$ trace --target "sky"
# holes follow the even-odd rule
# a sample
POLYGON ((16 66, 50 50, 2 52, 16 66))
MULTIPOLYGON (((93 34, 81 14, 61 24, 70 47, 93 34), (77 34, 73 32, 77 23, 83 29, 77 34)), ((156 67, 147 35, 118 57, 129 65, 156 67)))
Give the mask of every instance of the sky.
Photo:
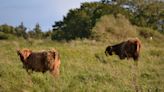
POLYGON ((13 25, 11 26, 16 26, 20 25, 21 22, 23 22, 25 26, 26 26, 28 30, 32 30, 35 27, 36 23, 39 23, 41 27, 42 31, 47 31, 51 29, 52 29, 52 25, 53 25, 55 21, 58 21, 63 19, 63 15, 64 17, 68 12, 70 9, 79 8, 81 3, 86 2, 101 1, 99 0, 0 0, 0 25, 4 24, 13 25))

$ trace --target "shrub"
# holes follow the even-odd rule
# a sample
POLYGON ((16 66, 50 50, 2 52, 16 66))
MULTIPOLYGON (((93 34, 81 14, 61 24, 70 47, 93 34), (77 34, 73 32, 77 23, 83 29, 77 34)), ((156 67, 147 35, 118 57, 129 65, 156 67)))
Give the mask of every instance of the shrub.
POLYGON ((135 37, 137 36, 136 29, 134 26, 132 26, 128 19, 127 19, 123 16, 122 15, 118 15, 115 17, 112 15, 106 15, 102 17, 101 17, 99 21, 97 22, 95 26, 92 30, 93 34, 92 32, 93 35, 91 36, 94 38, 96 38, 96 40, 114 39, 126 39, 130 37, 135 37))
POLYGON ((5 40, 9 38, 8 35, 2 32, 0 32, 0 40, 5 40))
POLYGON ((163 34, 160 34, 159 32, 149 28, 137 28, 138 32, 139 30, 139 35, 142 37, 147 39, 148 38, 153 37, 151 38, 155 39, 159 40, 164 39, 164 38, 163 34))

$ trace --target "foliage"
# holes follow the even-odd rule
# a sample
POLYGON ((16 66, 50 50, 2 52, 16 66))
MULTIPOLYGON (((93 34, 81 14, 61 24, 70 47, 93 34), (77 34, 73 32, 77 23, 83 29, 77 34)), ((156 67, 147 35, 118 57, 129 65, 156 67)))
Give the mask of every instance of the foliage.
POLYGON ((39 24, 38 23, 34 26, 36 27, 33 29, 35 33, 36 37, 37 38, 41 38, 42 36, 42 32, 39 24))
POLYGON ((39 24, 38 22, 33 29, 34 30, 30 30, 28 33, 28 37, 31 38, 39 39, 43 38, 44 33, 43 33, 39 24))
POLYGON ((27 30, 27 29, 24 25, 22 21, 21 24, 17 26, 16 27, 5 24, 1 25, 0 26, 1 39, 8 39, 10 35, 11 37, 12 35, 16 37, 21 37, 25 39, 33 38, 36 39, 41 39, 46 38, 50 39, 51 35, 52 35, 52 31, 51 30, 44 32, 42 32, 41 28, 38 22, 37 24, 36 24, 33 30, 27 30))
POLYGON ((121 40, 133 37, 137 37, 138 36, 136 28, 132 25, 131 24, 124 16, 119 14, 118 16, 117 14, 117 17, 112 16, 114 15, 106 15, 100 18, 100 19, 96 24, 94 28, 92 30, 93 34, 92 35, 92 39, 100 40, 103 41, 107 40, 108 42, 111 38, 114 39, 119 39, 121 40))
POLYGON ((104 15, 108 14, 112 14, 117 15, 119 13, 123 14, 128 15, 127 11, 124 10, 120 7, 112 5, 105 4, 97 2, 92 2, 94 3, 83 3, 79 9, 74 9, 69 11, 66 17, 63 18, 63 21, 55 22, 55 25, 53 25, 53 32, 52 39, 55 40, 63 40, 61 39, 69 40, 79 38, 90 38, 92 32, 91 31, 91 30, 95 25, 98 19, 104 15))
MULTIPOLYGON (((140 27, 148 27, 155 30, 159 30, 162 33, 164 33, 164 16, 163 18, 164 12, 164 2, 159 0, 158 1, 154 0, 101 0, 98 2, 86 2, 81 4, 80 8, 73 9, 69 10, 68 15, 64 16, 62 21, 56 21, 54 25, 53 26, 53 32, 49 31, 50 32, 42 32, 42 30, 38 22, 32 30, 27 30, 22 21, 20 25, 14 27, 6 24, 0 25, 0 32, 2 32, 6 34, 12 34, 17 36, 18 37, 22 37, 26 39, 31 38, 37 39, 50 38, 53 40, 68 40, 88 38, 93 38, 93 35, 101 35, 99 34, 94 34, 96 33, 92 31, 95 30, 97 24, 101 19, 103 17, 106 15, 111 15, 118 21, 117 19, 118 15, 122 15, 131 22, 126 25, 132 25, 130 24, 136 25, 140 27)), ((115 25, 109 22, 104 25, 110 24, 107 26, 115 25)), ((110 28, 111 31, 116 32, 114 26, 112 29, 110 28)), ((103 27, 102 28, 106 26, 99 24, 103 27)), ((109 21, 113 21, 112 19, 109 21)))
POLYGON ((3 40, 8 39, 8 35, 2 32, 0 32, 0 40, 3 40))
POLYGON ((3 32, 5 36, 6 35, 13 35, 18 37, 22 37, 26 39, 27 39, 26 27, 24 25, 22 21, 21 24, 19 26, 15 27, 11 26, 6 24, 0 25, 0 32, 3 32))
POLYGON ((137 28, 138 31, 140 36, 146 39, 153 39, 157 41, 160 41, 160 39, 164 39, 164 37, 162 33, 161 35, 158 31, 150 29, 151 28, 137 28))
POLYGON ((24 25, 22 21, 21 24, 15 28, 16 34, 18 37, 22 37, 26 39, 27 39, 26 29, 27 29, 24 25))
POLYGON ((51 38, 52 34, 52 30, 50 30, 42 33, 44 34, 42 35, 43 37, 42 38, 52 39, 51 38))
MULTIPOLYGON (((149 0, 146 2, 142 2, 141 4, 141 2, 136 5, 137 6, 138 6, 137 12, 134 13, 134 17, 132 19, 131 17, 131 22, 136 25, 139 26, 145 27, 149 27, 154 29, 158 29, 159 31, 158 26, 162 24, 158 24, 158 22, 162 20, 163 20, 164 17, 160 15, 162 15, 164 11, 164 2, 160 1, 153 0, 149 0)), ((163 28, 162 30, 164 30, 163 28)))
POLYGON ((81 7, 79 8, 73 9, 68 12, 67 17, 66 15, 63 19, 63 21, 57 21, 53 26, 53 32, 52 39, 55 40, 63 40, 61 39, 69 40, 79 38, 90 38, 93 34, 92 30, 97 22, 102 16, 111 14, 112 15, 116 18, 118 14, 124 15, 133 25, 136 25, 142 27, 149 27, 153 29, 159 30, 163 30, 163 24, 159 24, 159 21, 163 21, 163 10, 164 2, 160 1, 155 1, 149 0, 143 1, 145 0, 116 0, 118 1, 112 0, 113 1, 107 0, 101 0, 100 2, 82 3, 81 7))
POLYGON ((14 27, 6 24, 2 24, 4 25, 0 25, 0 32, 6 33, 9 34, 16 34, 15 29, 14 27))

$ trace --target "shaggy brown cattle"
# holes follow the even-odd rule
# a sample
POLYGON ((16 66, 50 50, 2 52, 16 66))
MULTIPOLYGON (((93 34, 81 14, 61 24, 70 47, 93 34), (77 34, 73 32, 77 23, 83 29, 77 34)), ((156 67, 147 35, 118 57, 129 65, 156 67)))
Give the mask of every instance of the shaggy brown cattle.
POLYGON ((48 51, 36 52, 32 52, 31 50, 27 49, 23 49, 21 50, 17 50, 18 55, 19 55, 24 67, 27 71, 27 73, 30 68, 33 71, 43 72, 43 73, 49 70, 54 76, 59 75, 59 69, 60 65, 61 61, 60 63, 60 58, 59 53, 55 50, 57 49, 53 49, 48 51))
POLYGON ((141 41, 137 38, 133 38, 135 39, 130 39, 126 41, 120 43, 112 46, 108 46, 105 51, 105 54, 108 55, 108 54, 111 55, 114 53, 119 56, 120 59, 125 59, 125 58, 129 59, 131 56, 136 62, 138 60, 141 46, 141 41))

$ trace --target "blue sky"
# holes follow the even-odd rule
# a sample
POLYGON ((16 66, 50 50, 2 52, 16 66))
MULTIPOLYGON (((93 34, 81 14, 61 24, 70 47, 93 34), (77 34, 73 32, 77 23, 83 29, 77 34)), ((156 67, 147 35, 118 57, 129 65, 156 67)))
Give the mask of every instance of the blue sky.
POLYGON ((33 29, 36 23, 39 23, 44 32, 45 31, 49 30, 47 29, 52 29, 52 25, 53 25, 55 21, 62 20, 63 16, 65 16, 68 12, 69 9, 76 8, 80 7, 80 4, 83 2, 99 1, 101 0, 0 0, 0 25, 3 24, 7 24, 15 26, 19 25, 22 21, 23 22, 25 26, 29 29, 33 29))

